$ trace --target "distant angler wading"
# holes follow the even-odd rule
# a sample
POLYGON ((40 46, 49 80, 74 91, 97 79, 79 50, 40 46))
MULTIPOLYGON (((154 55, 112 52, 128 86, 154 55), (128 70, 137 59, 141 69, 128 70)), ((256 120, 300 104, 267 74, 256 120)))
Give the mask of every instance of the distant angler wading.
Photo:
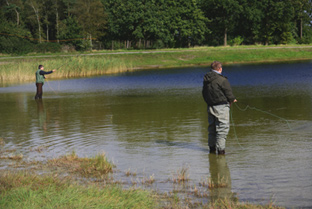
POLYGON ((211 71, 207 73, 204 77, 202 93, 205 101, 207 103, 208 119, 209 124, 208 129, 208 144, 210 149, 210 153, 216 153, 217 150, 219 154, 225 154, 225 145, 230 126, 230 106, 233 102, 237 102, 233 93, 229 82, 227 78, 221 74, 222 72, 222 65, 219 61, 214 61, 211 65, 211 71))
POLYGON ((53 71, 47 71, 49 72, 44 71, 44 67, 43 65, 39 65, 38 69, 35 74, 36 76, 36 81, 37 93, 36 91, 35 99, 42 99, 43 91, 42 86, 43 88, 45 77, 45 76, 43 75, 50 74, 56 71, 56 69, 51 70, 53 71))

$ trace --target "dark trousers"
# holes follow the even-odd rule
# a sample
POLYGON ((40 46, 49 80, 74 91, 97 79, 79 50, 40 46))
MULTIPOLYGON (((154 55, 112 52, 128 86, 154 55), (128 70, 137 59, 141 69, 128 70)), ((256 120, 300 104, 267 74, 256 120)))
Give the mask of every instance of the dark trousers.
POLYGON ((42 89, 43 83, 36 83, 37 90, 36 94, 35 99, 42 99, 43 90, 42 89))

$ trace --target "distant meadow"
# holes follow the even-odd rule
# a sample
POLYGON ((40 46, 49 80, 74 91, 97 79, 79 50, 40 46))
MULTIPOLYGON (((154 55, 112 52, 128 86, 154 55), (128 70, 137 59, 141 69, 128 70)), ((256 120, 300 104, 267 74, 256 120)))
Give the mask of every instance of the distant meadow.
POLYGON ((21 83, 34 81, 35 78, 34 74, 40 64, 44 65, 46 71, 56 69, 56 72, 48 76, 49 79, 62 79, 66 78, 91 76, 120 73, 140 69, 166 68, 205 65, 209 66, 212 61, 216 60, 220 61, 225 65, 251 63, 264 63, 303 60, 312 59, 312 47, 306 46, 274 46, 270 47, 258 46, 242 46, 238 47, 202 47, 186 49, 170 49, 158 51, 153 50, 145 51, 136 51, 132 52, 126 51, 119 51, 114 53, 114 51, 97 51, 92 53, 70 54, 66 54, 62 55, 58 54, 46 56, 42 56, 38 55, 21 57, 3 57, 0 61, 0 81, 2 84, 7 83, 21 83))

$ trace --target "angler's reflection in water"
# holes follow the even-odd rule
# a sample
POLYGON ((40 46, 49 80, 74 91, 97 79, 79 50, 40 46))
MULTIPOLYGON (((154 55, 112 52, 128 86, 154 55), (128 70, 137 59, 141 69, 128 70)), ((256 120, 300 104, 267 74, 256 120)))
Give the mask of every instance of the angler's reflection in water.
POLYGON ((38 100, 36 100, 37 106, 38 117, 40 128, 42 128, 46 133, 47 129, 47 117, 46 112, 43 105, 43 101, 40 99, 38 100))
POLYGON ((208 154, 209 160, 209 167, 210 175, 211 175, 209 184, 210 192, 211 203, 212 203, 219 199, 223 199, 232 200, 236 199, 235 194, 231 191, 232 189, 230 171, 227 164, 225 155, 208 154))

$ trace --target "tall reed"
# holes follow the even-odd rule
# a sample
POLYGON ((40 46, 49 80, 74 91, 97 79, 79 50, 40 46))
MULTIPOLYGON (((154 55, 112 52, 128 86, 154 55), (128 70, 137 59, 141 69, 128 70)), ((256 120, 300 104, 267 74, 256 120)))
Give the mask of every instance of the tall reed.
POLYGON ((74 56, 76 57, 71 57, 42 60, 29 61, 20 61, 12 63, 7 63, 0 65, 0 83, 13 82, 18 82, 16 83, 35 81, 35 73, 38 68, 40 64, 44 65, 45 71, 49 71, 53 69, 57 70, 52 74, 45 76, 50 79, 55 79, 76 77, 80 77, 109 74, 118 73, 124 72, 132 70, 132 66, 131 62, 125 62, 121 59, 111 57, 87 56, 74 56))
POLYGON ((58 69, 48 77, 52 79, 101 75, 124 72, 136 69, 164 68, 199 65, 209 65, 212 61, 217 60, 224 64, 245 63, 261 63, 287 61, 307 60, 312 59, 312 46, 276 46, 263 47, 255 46, 240 46, 238 47, 203 47, 187 49, 176 49, 156 51, 148 51, 144 52, 140 51, 127 53, 126 51, 113 54, 105 52, 101 53, 70 55, 65 56, 58 55, 47 57, 26 57, 22 61, 20 58, 3 60, 0 64, 0 84, 7 82, 28 82, 36 80, 34 74, 39 64, 43 64, 46 70, 58 69))

